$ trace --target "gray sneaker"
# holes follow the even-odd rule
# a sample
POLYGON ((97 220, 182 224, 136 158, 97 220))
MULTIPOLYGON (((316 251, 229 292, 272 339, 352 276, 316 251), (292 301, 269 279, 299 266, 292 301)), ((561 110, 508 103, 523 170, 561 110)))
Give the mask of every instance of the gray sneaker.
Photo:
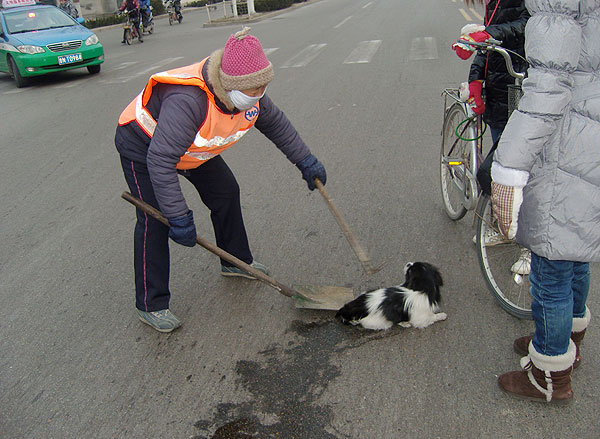
MULTIPOLYGON (((247 272, 234 266, 230 267, 221 264, 221 272, 222 276, 233 277, 242 277, 255 280, 256 279, 254 276, 247 272)), ((263 273, 266 275, 270 275, 268 268, 262 264, 255 261, 248 265, 263 273)))
POLYGON ((172 331, 181 326, 181 321, 168 309, 151 312, 146 312, 136 309, 140 320, 149 325, 158 331, 166 333, 172 331))

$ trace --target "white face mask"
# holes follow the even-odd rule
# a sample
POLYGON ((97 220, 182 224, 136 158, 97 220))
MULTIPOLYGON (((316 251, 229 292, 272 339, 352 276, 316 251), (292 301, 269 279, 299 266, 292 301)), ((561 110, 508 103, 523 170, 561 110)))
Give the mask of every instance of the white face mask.
POLYGON ((238 90, 232 90, 227 92, 230 99, 236 108, 243 111, 247 110, 251 108, 265 95, 266 88, 262 95, 257 97, 249 96, 238 90))

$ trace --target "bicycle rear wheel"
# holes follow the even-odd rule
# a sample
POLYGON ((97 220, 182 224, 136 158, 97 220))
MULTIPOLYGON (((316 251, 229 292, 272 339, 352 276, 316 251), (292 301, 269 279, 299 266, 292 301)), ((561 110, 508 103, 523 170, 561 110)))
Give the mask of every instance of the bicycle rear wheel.
POLYGON ((529 270, 529 263, 526 258, 528 250, 520 246, 513 240, 509 240, 501 236, 492 214, 491 201, 489 195, 481 194, 476 212, 477 233, 476 238, 477 252, 481 270, 488 289, 502 308, 510 314, 520 319, 532 319, 530 285, 528 276, 529 270))
MULTIPOLYGON (((460 123, 468 118, 463 106, 457 102, 448 109, 445 114, 442 132, 442 141, 440 157, 440 179, 442 196, 447 215, 454 220, 459 220, 465 216, 467 209, 464 205, 465 193, 470 193, 470 183, 463 170, 471 168, 471 154, 475 149, 474 140, 466 141, 457 137, 456 130, 460 123), (448 162, 462 162, 462 165, 453 165, 448 162)), ((470 139, 475 139, 475 128, 472 123, 465 123, 461 128, 461 138, 470 139)))

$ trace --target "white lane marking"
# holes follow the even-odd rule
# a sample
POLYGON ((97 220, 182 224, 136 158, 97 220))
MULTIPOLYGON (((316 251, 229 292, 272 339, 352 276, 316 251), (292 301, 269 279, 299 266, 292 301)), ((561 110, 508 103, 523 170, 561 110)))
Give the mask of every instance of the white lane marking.
POLYGON ((162 70, 161 68, 176 61, 185 58, 183 57, 174 57, 172 58, 167 58, 163 60, 158 64, 149 67, 140 71, 135 72, 130 75, 110 80, 102 81, 105 83, 111 84, 120 83, 124 83, 141 76, 146 75, 149 73, 156 73, 162 70))
POLYGON ((467 21, 472 21, 471 17, 470 17, 464 9, 460 8, 459 7, 459 11, 467 21))
POLYGON ((108 70, 108 72, 111 72, 124 69, 130 66, 138 63, 138 61, 129 61, 121 63, 119 66, 118 66, 112 69, 108 70))
POLYGON ((267 54, 267 56, 273 53, 279 49, 277 48, 267 48, 263 50, 266 56, 267 54))
POLYGON ((299 53, 288 60, 280 68, 299 67, 303 67, 305 66, 318 56, 319 53, 324 49, 327 44, 325 42, 320 44, 313 44, 308 46, 301 51, 299 53))
POLYGON ((357 47, 353 50, 343 63, 346 64, 369 63, 381 44, 382 40, 373 40, 369 41, 363 41, 359 43, 357 47))
POLYGON ((437 46, 435 38, 431 37, 424 37, 422 38, 415 38, 412 40, 409 59, 414 60, 424 60, 437 59, 438 57, 437 46))
POLYGON ((349 16, 347 17, 335 26, 334 25, 334 29, 336 29, 340 27, 344 24, 353 17, 351 16, 349 16))
POLYGON ((24 92, 24 91, 33 89, 35 87, 30 87, 26 88, 16 89, 4 92, 3 94, 15 94, 24 92))
POLYGON ((469 8, 469 9, 473 14, 473 15, 481 21, 483 21, 483 17, 473 8, 469 8))
POLYGON ((370 2, 366 4, 362 7, 364 9, 372 5, 373 2, 370 2))
POLYGON ((91 78, 86 78, 88 79, 72 80, 63 84, 58 85, 54 86, 54 88, 59 89, 64 89, 73 88, 81 85, 91 80, 91 78))

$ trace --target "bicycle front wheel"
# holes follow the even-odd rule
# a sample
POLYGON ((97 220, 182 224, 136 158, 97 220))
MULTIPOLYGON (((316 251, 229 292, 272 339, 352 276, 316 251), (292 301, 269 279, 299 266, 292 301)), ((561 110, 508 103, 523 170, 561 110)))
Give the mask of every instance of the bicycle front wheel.
MULTIPOLYGON (((440 178, 442 197, 447 214, 453 220, 459 220, 465 216, 467 209, 464 205, 465 197, 469 192, 470 183, 464 169, 470 169, 472 152, 476 146, 474 140, 463 140, 457 136, 456 131, 459 124, 468 118, 462 104, 454 103, 446 112, 442 131, 442 141, 440 157, 440 178), (457 165, 451 163, 462 163, 457 165)), ((460 129, 462 139, 475 139, 475 129, 472 123, 465 123, 460 129)))
POLYGON ((476 222, 477 228, 476 241, 479 263, 487 287, 501 307, 510 314, 520 319, 532 319, 529 274, 531 257, 528 250, 520 246, 513 240, 509 240, 500 233, 492 213, 491 200, 488 195, 481 194, 476 212, 476 222))

